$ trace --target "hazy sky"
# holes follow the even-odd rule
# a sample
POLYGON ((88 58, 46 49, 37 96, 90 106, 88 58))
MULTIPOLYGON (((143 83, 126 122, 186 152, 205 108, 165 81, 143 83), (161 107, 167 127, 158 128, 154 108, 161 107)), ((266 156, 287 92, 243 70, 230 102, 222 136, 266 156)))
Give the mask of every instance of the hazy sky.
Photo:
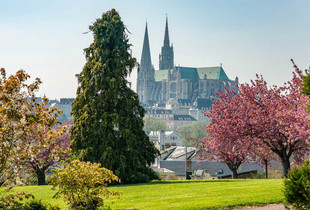
MULTIPOLYGON (((240 82, 247 82, 251 79, 255 78, 255 74, 262 74, 269 83, 279 85, 291 78, 292 66, 289 58, 293 58, 301 69, 308 68, 310 59, 310 0, 302 0, 207 0, 99 0, 95 1, 77 0, 7 0, 0 0, 0 67, 4 67, 10 75, 23 68, 33 77, 40 77, 43 81, 38 96, 46 95, 49 99, 64 97, 75 97, 77 85, 75 74, 80 73, 85 63, 83 49, 89 46, 93 38, 91 33, 83 34, 88 31, 88 26, 108 10, 115 8, 120 14, 123 21, 131 33, 129 37, 132 44, 133 55, 140 61, 146 18, 148 24, 151 53, 154 66, 158 69, 158 57, 163 42, 166 13, 168 15, 170 39, 174 46, 175 64, 183 66, 196 67, 218 66, 223 62, 223 67, 229 77, 233 80, 238 75, 240 82)), ((136 82, 136 70, 129 79, 134 90, 136 82)))

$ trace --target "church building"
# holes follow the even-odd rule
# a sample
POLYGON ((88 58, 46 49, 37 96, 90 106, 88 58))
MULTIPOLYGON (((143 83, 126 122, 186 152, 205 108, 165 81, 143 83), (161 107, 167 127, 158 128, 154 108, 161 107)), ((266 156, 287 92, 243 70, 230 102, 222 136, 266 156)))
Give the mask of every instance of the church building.
POLYGON ((170 42, 169 38, 168 19, 166 18, 164 41, 159 58, 159 70, 155 70, 151 60, 150 48, 149 43, 148 28, 146 23, 141 60, 137 80, 137 93, 143 106, 150 107, 161 104, 165 104, 170 100, 175 100, 181 103, 186 103, 192 106, 198 103, 196 101, 210 101, 210 97, 215 97, 215 92, 219 90, 224 91, 224 87, 235 86, 238 82, 238 76, 234 80, 230 80, 221 66, 209 67, 193 67, 175 66, 174 61, 174 53, 173 46, 170 42))

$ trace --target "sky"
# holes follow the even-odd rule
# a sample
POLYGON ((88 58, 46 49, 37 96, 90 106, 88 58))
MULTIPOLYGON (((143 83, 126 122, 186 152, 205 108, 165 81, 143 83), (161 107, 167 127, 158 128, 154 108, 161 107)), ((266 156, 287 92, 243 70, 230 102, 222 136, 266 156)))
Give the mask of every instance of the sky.
MULTIPOLYGON (((37 96, 46 95, 49 99, 71 98, 76 96, 77 82, 75 75, 81 72, 85 63, 85 56, 82 49, 89 47, 93 40, 93 33, 83 33, 89 31, 88 27, 105 12, 113 8, 117 10, 130 33, 129 38, 132 48, 132 54, 140 62, 145 25, 147 20, 152 61, 156 70, 159 62, 158 57, 163 43, 166 14, 169 22, 169 35, 174 47, 175 65, 191 67, 198 67, 219 66, 222 62, 223 68, 230 79, 234 79, 238 76, 239 82, 243 83, 255 78, 256 74, 262 75, 270 85, 280 85, 291 79, 293 69, 290 61, 292 57, 301 70, 310 67, 310 0, 256 0, 133 0, 26 0, 0 0, 0 67, 5 68, 8 74, 13 74, 21 68, 31 75, 32 79, 39 77, 43 81, 37 96)), ((137 69, 128 78, 132 85, 131 87, 136 90, 137 69)))

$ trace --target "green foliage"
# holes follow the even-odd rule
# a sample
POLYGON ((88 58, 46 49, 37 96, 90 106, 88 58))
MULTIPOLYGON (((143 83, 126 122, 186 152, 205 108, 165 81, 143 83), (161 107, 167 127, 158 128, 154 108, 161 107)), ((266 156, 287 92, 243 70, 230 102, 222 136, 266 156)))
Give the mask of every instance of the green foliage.
POLYGON ((295 209, 299 209, 303 210, 310 209, 310 162, 308 159, 304 164, 298 167, 294 168, 289 172, 288 176, 284 181, 284 193, 287 204, 292 205, 295 209))
POLYGON ((142 128, 146 131, 157 131, 161 130, 165 131, 169 130, 167 128, 167 122, 164 120, 159 118, 151 117, 145 117, 144 120, 144 128, 142 128))
POLYGON ((94 41, 89 47, 85 49, 85 53, 87 62, 78 77, 78 86, 76 98, 72 105, 72 113, 74 116, 74 124, 71 130, 72 148, 74 153, 80 160, 101 163, 102 166, 114 172, 124 183, 143 182, 151 180, 154 173, 150 171, 149 167, 154 161, 158 151, 143 130, 143 119, 145 111, 140 104, 137 94, 129 88, 129 83, 126 78, 137 64, 136 59, 131 56, 130 45, 128 42, 128 37, 125 32, 126 28, 119 15, 113 8, 112 10, 105 13, 92 25, 88 28, 93 32, 94 37, 94 41))
MULTIPOLYGON (((310 76, 309 71, 303 79, 303 84, 302 89, 303 93, 304 93, 309 96, 310 96, 310 76)), ((308 111, 310 111, 310 106, 308 106, 308 111)))
POLYGON ((46 210, 48 209, 48 205, 42 202, 42 200, 31 200, 27 202, 24 205, 24 210, 46 210))
POLYGON ((25 199, 33 198, 35 197, 31 194, 23 192, 11 193, 10 194, 10 189, 8 189, 3 192, 1 192, 0 197, 0 209, 9 209, 18 210, 22 210, 24 209, 24 205, 22 201, 25 199))
POLYGON ((62 195, 66 203, 73 209, 83 209, 87 210, 96 209, 99 207, 104 206, 103 198, 101 197, 109 198, 112 196, 120 196, 120 193, 112 192, 107 189, 107 183, 116 182, 120 181, 117 176, 114 175, 113 172, 105 168, 101 168, 99 164, 87 162, 82 162, 78 160, 75 160, 70 163, 65 165, 65 169, 61 169, 52 177, 53 189, 57 191, 54 197, 58 198, 62 195))
POLYGON ((58 206, 60 205, 55 204, 57 205, 53 205, 49 204, 48 209, 49 210, 60 210, 62 209, 58 206))
POLYGON ((205 128, 208 123, 207 121, 199 121, 191 124, 180 126, 176 129, 177 132, 180 137, 182 138, 184 145, 191 146, 193 145, 193 143, 188 141, 186 137, 190 137, 194 139, 198 139, 207 137, 207 133, 205 132, 205 128))

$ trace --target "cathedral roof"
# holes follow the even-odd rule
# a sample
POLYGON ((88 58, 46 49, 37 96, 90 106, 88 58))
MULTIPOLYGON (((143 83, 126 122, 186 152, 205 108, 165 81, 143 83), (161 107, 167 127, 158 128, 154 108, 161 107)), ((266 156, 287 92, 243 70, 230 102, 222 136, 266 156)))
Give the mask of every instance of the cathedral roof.
POLYGON ((200 80, 199 79, 199 76, 197 72, 197 68, 185 67, 176 67, 176 69, 180 71, 180 75, 181 79, 190 79, 196 81, 200 80))
MULTIPOLYGON (((207 79, 212 79, 229 80, 228 76, 227 75, 221 66, 211 67, 202 67, 198 68, 186 67, 181 67, 179 66, 174 68, 176 68, 176 70, 179 70, 181 79, 190 79, 196 81, 200 79, 204 79, 206 74, 207 79)), ((156 70, 155 73, 155 82, 159 82, 165 79, 168 79, 168 70, 156 70)))
POLYGON ((214 67, 205 67, 197 68, 197 69, 199 76, 200 79, 204 79, 205 74, 207 77, 207 79, 214 79, 229 80, 229 79, 225 72, 221 66, 218 66, 214 67))

